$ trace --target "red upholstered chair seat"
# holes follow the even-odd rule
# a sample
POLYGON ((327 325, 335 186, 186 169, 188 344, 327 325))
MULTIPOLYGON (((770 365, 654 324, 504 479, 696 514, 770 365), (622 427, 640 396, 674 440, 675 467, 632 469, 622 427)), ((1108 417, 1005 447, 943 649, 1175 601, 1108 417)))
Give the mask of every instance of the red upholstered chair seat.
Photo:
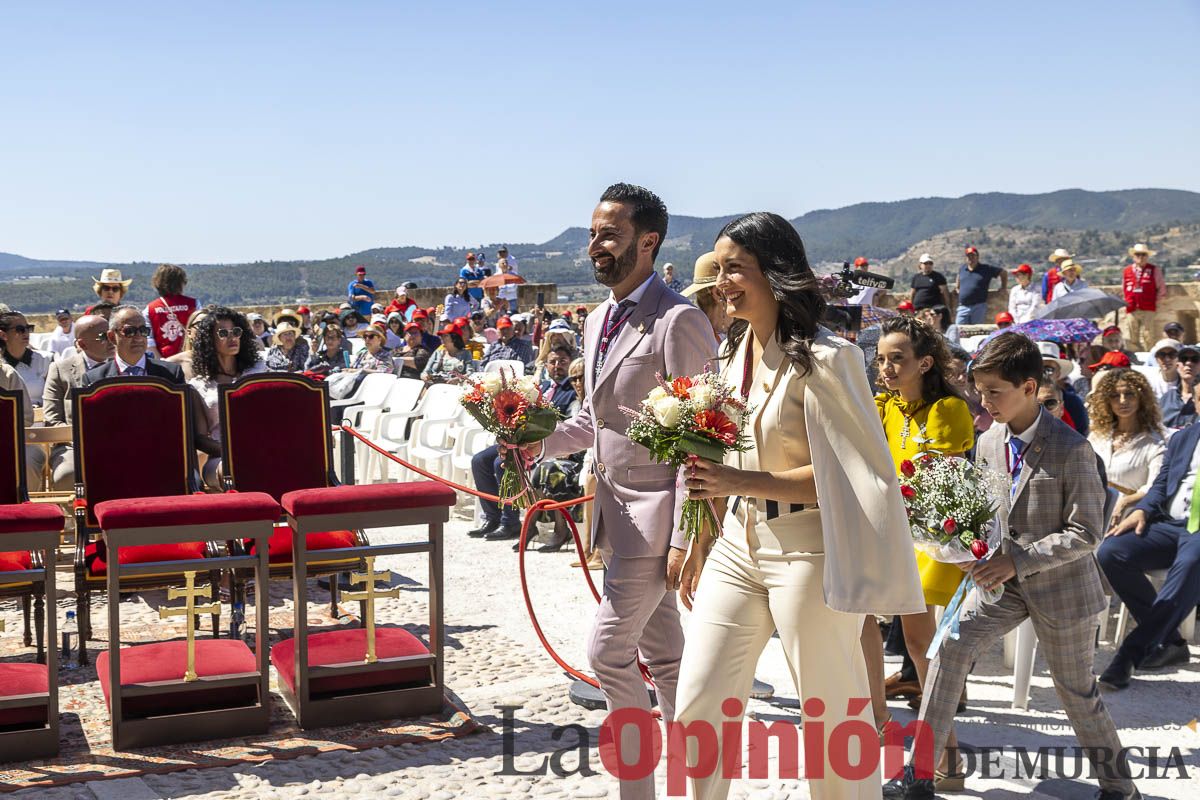
POLYGON ((0 572, 19 571, 31 569, 32 565, 32 557, 30 551, 12 551, 8 552, 0 552, 0 572))
MULTIPOLYGON (((0 663, 0 697, 11 697, 30 694, 46 694, 49 688, 48 674, 46 665, 33 663, 0 663)), ((46 707, 34 705, 30 707, 19 707, 0 711, 0 730, 11 727, 45 724, 46 720, 46 707)))
POLYGON ((158 497, 140 497, 104 501, 96 505, 95 513, 101 528, 108 529, 159 527, 265 521, 275 521, 279 515, 278 504, 267 494, 256 492, 242 493, 204 494, 158 497))
MULTIPOLYGON (((306 547, 309 552, 338 548, 355 547, 357 543, 355 534, 348 530, 333 531, 306 535, 306 547)), ((273 565, 291 564, 293 560, 292 535, 290 527, 277 526, 269 542, 269 562, 273 565)), ((251 555, 257 553, 253 540, 248 539, 243 542, 251 555)), ((353 556, 338 561, 357 561, 359 557, 353 556)))
POLYGON ((298 490, 283 495, 280 503, 287 514, 295 517, 316 516, 358 512, 401 510, 439 506, 450 507, 456 503, 456 494, 454 490, 434 481, 421 482, 338 486, 326 488, 298 490))
MULTIPOLYGON (((188 560, 205 558, 206 543, 202 542, 172 544, 128 546, 119 548, 119 560, 121 564, 130 564, 163 561, 188 560)), ((106 575, 106 551, 99 542, 92 542, 85 547, 85 564, 91 578, 99 578, 106 575)))
MULTIPOLYGON (((242 686, 123 698, 122 708, 124 717, 179 713, 252 705, 257 702, 257 686, 242 686)), ((186 640, 151 643, 120 648, 122 686, 183 679, 186 669, 186 640)), ((196 639, 195 646, 197 675, 201 677, 223 676, 256 672, 257 664, 253 653, 243 641, 234 639, 196 639)), ((96 658, 96 670, 107 705, 111 708, 110 692, 109 653, 107 649, 96 658)))
POLYGON ((0 506, 0 534, 54 531, 61 531, 63 527, 63 514, 57 505, 45 503, 20 503, 20 504, 0 506))
MULTIPOLYGON (((310 682, 310 691, 312 695, 350 690, 362 690, 378 687, 394 687, 406 684, 427 685, 431 683, 430 667, 408 667, 320 678, 310 682)), ((366 656, 366 629, 355 627, 315 633, 308 636, 308 654, 310 666, 324 666, 347 663, 362 663, 366 656)), ((418 638, 403 628, 376 627, 376 654, 380 659, 414 655, 425 655, 430 652, 418 638)), ((281 679, 294 693, 295 689, 295 639, 289 637, 271 648, 271 661, 281 679)))

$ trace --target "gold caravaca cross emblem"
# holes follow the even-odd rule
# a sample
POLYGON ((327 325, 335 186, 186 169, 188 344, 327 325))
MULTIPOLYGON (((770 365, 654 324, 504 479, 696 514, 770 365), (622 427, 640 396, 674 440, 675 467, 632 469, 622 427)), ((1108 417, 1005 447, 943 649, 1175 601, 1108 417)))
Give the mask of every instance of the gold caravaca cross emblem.
POLYGON ((171 587, 168 592, 169 600, 185 599, 186 605, 182 607, 160 608, 160 619, 166 619, 173 616, 186 616, 187 660, 184 682, 195 682, 198 678, 195 668, 195 640, 196 616, 204 614, 220 614, 220 602, 197 606, 196 600, 200 598, 211 599, 212 586, 195 587, 195 571, 185 571, 185 587, 171 587))
POLYGON ((377 663, 374 604, 377 597, 399 598, 399 586, 386 590, 377 589, 375 584, 388 578, 390 572, 374 572, 374 555, 365 558, 366 573, 352 573, 351 584, 365 583, 364 591, 356 592, 343 592, 341 597, 353 601, 365 601, 366 607, 365 617, 367 637, 366 663, 377 663))

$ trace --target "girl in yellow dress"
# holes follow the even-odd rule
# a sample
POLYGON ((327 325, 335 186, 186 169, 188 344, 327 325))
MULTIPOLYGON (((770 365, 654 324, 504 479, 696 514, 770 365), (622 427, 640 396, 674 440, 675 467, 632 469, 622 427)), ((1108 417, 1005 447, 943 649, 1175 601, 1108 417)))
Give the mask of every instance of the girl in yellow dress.
MULTIPOLYGON (((949 381, 952 357, 946 339, 929 327, 910 317, 895 317, 883 322, 876 360, 879 380, 886 390, 874 398, 898 474, 902 464, 927 451, 956 456, 964 454, 973 446, 974 426, 969 406, 949 381)), ((955 565, 938 562, 919 552, 917 561, 927 608, 923 614, 897 616, 903 628, 906 647, 916 672, 919 688, 923 688, 929 661, 926 655, 937 625, 932 607, 948 605, 965 573, 955 565)), ((872 685, 872 698, 878 724, 887 720, 882 660, 882 645, 876 624, 865 625, 862 640, 872 685)), ((903 682, 899 674, 888 679, 889 684, 903 682)))

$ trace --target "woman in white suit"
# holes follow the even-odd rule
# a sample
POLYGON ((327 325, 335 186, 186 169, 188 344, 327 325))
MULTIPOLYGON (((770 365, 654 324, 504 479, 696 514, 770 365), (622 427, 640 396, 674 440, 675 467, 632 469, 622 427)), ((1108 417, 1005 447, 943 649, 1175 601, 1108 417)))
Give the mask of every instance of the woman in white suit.
MULTIPOLYGON (((758 658, 772 634, 778 632, 803 704, 815 699, 823 702, 824 778, 809 778, 813 798, 879 798, 881 789, 880 770, 858 779, 837 774, 829 759, 830 735, 843 721, 857 721, 859 731, 873 732, 867 674, 858 639, 865 614, 915 613, 925 609, 898 482, 867 381, 862 351, 818 325, 825 308, 799 236, 790 223, 776 214, 754 213, 728 223, 717 238, 715 250, 719 266, 716 288, 724 297, 733 323, 721 355, 724 379, 752 405, 745 427, 754 445, 747 452, 731 454, 722 464, 694 460, 684 470, 690 498, 713 498, 724 518, 722 536, 705 535, 692 544, 682 577, 681 599, 691 610, 681 667, 675 719, 684 725, 702 720, 721 732, 721 723, 742 718, 758 658)), ((712 775, 692 779, 693 796, 705 800, 725 797, 729 788, 721 752, 712 775)), ((862 763, 861 738, 850 739, 849 764, 862 763)), ((706 756, 689 740, 688 765, 706 756)), ((810 706, 804 718, 816 721, 810 706)))

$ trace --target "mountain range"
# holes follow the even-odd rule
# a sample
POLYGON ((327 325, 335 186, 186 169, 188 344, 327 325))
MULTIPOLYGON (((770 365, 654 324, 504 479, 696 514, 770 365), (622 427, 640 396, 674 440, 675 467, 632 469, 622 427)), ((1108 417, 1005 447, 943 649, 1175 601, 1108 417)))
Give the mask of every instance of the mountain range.
MULTIPOLYGON (((1098 192, 1070 189, 1041 194, 981 193, 955 198, 920 198, 891 202, 873 202, 810 212, 791 220, 801 234, 813 265, 836 263, 863 255, 894 272, 905 272, 904 261, 928 239, 950 249, 976 243, 988 262, 1014 267, 1020 261, 1045 260, 1044 252, 1023 252, 1023 246, 1061 241, 1080 250, 1079 256, 1101 263, 1123 259, 1125 243, 1158 236, 1169 245, 1161 247, 1156 262, 1168 267, 1182 267, 1200 259, 1195 236, 1178 237, 1179 247, 1170 247, 1171 233, 1200 223, 1200 193, 1165 189, 1136 189, 1098 192)), ((379 288, 390 288, 407 279, 423 285, 446 285, 471 247, 427 248, 402 246, 374 248, 335 258, 238 264, 188 264, 190 291, 206 301, 230 304, 283 302, 341 297, 357 263, 365 265, 379 288)), ((63 306, 80 308, 94 301, 90 279, 105 267, 116 267, 135 280, 128 299, 141 303, 154 298, 148 280, 156 265, 152 260, 118 265, 87 261, 39 260, 0 251, 0 301, 34 313, 63 306)), ((525 278, 568 286, 592 283, 586 252, 587 230, 570 226, 551 240, 540 243, 507 243, 525 278)), ((686 279, 696 258, 709 249, 722 226, 737 215, 708 218, 673 215, 658 263, 673 262, 686 279)), ((494 262, 495 244, 483 247, 494 262)))

